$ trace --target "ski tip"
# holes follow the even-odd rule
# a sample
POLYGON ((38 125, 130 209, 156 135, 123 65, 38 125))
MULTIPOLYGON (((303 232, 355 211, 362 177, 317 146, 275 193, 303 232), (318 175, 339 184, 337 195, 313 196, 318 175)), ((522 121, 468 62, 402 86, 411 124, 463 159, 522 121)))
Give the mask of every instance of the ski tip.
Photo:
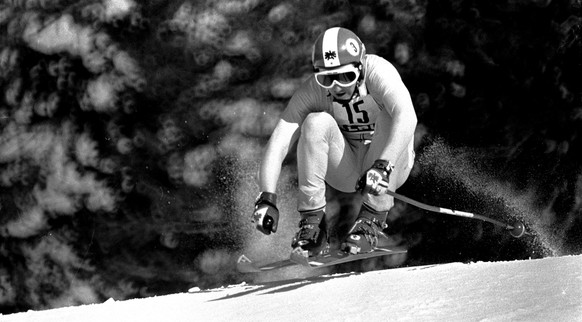
POLYGON ((408 249, 404 247, 378 247, 373 250, 375 251, 379 251, 387 253, 389 255, 391 252, 392 254, 407 253, 408 251, 408 249))
POLYGON ((252 261, 247 257, 244 254, 240 256, 239 257, 237 261, 237 263, 252 263, 252 261))
POLYGON ((238 259, 236 265, 238 271, 242 273, 251 273, 260 272, 260 269, 255 266, 249 258, 244 255, 240 255, 238 259))

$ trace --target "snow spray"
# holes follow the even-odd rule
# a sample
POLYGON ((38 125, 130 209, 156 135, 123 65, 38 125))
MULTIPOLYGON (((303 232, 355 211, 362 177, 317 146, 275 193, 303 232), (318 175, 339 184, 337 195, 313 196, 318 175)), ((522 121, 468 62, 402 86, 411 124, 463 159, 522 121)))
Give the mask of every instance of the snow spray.
POLYGON ((439 138, 431 141, 424 147, 416 161, 419 171, 420 181, 427 180, 432 181, 433 187, 426 187, 431 190, 436 190, 438 194, 447 195, 449 191, 454 191, 459 189, 466 190, 465 193, 472 197, 468 198, 453 194, 445 198, 462 206, 454 209, 474 211, 473 207, 478 209, 483 215, 495 217, 500 215, 505 217, 504 221, 508 222, 521 221, 525 223, 527 230, 532 233, 528 242, 532 252, 542 253, 536 255, 549 256, 560 255, 561 248, 557 238, 544 228, 541 210, 534 207, 534 196, 532 192, 520 192, 513 188, 509 178, 503 178, 503 181, 494 173, 484 171, 486 159, 490 159, 487 150, 462 147, 452 147, 439 138))

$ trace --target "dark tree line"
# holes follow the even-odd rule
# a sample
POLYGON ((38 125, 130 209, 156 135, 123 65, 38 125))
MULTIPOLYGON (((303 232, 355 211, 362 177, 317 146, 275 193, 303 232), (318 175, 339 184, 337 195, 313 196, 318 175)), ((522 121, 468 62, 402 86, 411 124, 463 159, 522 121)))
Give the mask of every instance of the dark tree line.
MULTIPOLYGON (((254 232, 248 220, 257 191, 254 177, 261 151, 286 103, 301 81, 310 74, 311 44, 328 27, 340 25, 356 31, 367 45, 367 51, 388 58, 399 70, 412 95, 419 120, 417 132, 417 165, 401 192, 426 203, 486 214, 503 221, 523 220, 534 235, 518 241, 488 224, 431 215, 398 202, 389 217, 390 231, 396 241, 411 248, 406 261, 374 264, 382 267, 453 261, 522 259, 581 252, 581 217, 580 121, 582 117, 582 75, 581 4, 577 1, 508 0, 487 2, 463 0, 413 1, 263 1, 259 0, 175 1, 44 1, 6 1, 0 8, 0 182, 0 313, 6 313, 176 292, 191 286, 209 287, 239 282, 244 278, 236 273, 232 264, 238 253, 253 244, 254 232)), ((286 209, 293 210, 294 156, 289 157, 284 167, 281 188, 286 209)), ((353 215, 355 197, 331 192, 329 201, 345 216, 353 215)), ((339 270, 364 269, 371 266, 345 266, 339 270)), ((338 234, 347 224, 339 222, 338 234)))

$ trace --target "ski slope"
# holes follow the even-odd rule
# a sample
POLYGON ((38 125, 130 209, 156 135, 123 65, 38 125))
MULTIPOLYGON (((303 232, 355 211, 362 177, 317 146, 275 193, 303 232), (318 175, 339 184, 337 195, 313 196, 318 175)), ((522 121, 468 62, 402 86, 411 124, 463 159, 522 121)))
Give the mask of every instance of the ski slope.
POLYGON ((1 322, 46 321, 62 322, 69 321, 138 321, 142 322, 167 321, 346 321, 369 320, 396 321, 582 321, 582 255, 576 255, 523 261, 501 262, 454 263, 431 266, 411 267, 361 273, 326 275, 304 279, 286 280, 253 285, 245 283, 211 290, 193 289, 187 293, 123 301, 110 300, 104 303, 0 316, 1 322))

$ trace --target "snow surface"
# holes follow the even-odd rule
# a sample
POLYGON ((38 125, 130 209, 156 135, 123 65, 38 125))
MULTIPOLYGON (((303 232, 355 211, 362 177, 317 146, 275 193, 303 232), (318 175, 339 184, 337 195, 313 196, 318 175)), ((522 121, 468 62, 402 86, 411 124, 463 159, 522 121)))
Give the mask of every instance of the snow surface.
POLYGON ((343 321, 369 320, 396 321, 582 321, 582 255, 504 262, 451 263, 431 266, 411 267, 361 273, 338 274, 252 284, 242 284, 208 290, 193 289, 186 293, 123 301, 110 300, 104 303, 42 311, 33 311, 0 316, 0 321, 6 322, 35 321, 138 321, 142 322, 157 321, 343 321))

